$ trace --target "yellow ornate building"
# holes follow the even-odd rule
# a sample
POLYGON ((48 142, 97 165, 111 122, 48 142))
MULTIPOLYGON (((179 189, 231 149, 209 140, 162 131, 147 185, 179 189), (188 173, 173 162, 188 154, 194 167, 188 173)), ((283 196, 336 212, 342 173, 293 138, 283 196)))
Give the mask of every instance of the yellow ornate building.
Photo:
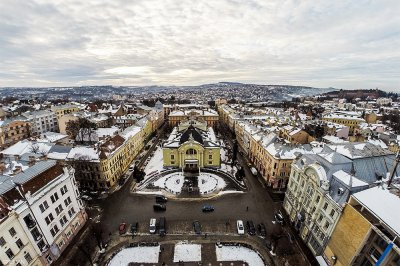
POLYGON ((182 122, 179 127, 175 127, 167 142, 163 147, 163 157, 164 167, 169 168, 182 168, 187 171, 199 171, 200 168, 207 167, 212 167, 216 168, 220 167, 220 146, 211 127, 207 128, 206 123, 199 120, 191 120, 182 122))

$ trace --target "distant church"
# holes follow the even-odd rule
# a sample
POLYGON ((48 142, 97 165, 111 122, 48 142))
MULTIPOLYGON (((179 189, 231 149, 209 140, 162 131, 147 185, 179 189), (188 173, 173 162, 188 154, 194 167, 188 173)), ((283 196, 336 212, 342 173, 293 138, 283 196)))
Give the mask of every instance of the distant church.
POLYGON ((165 168, 183 168, 182 171, 193 172, 198 172, 202 167, 220 168, 220 144, 217 140, 214 131, 211 127, 207 128, 207 122, 200 120, 190 120, 182 121, 179 126, 175 127, 167 141, 163 147, 163 162, 165 168))

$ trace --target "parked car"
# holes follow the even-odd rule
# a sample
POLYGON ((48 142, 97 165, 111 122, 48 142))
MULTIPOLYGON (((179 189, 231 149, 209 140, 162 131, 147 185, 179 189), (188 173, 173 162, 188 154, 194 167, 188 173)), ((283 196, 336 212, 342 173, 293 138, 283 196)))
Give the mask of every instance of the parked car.
POLYGON ((155 198, 157 203, 165 203, 167 202, 167 198, 165 196, 161 195, 156 195, 155 198))
POLYGON ((264 224, 265 223, 260 223, 260 225, 259 223, 257 227, 258 229, 259 235, 265 237, 266 235, 266 228, 264 224))
POLYGON ((201 226, 200 222, 196 220, 196 221, 193 222, 193 228, 195 233, 197 234, 201 234, 201 226))
POLYGON ((138 222, 133 222, 131 226, 131 232, 132 234, 136 234, 138 230, 138 222))
POLYGON ((237 230, 239 235, 243 235, 245 232, 244 233, 244 228, 243 221, 241 220, 237 220, 237 230))
POLYGON ((166 205, 164 204, 154 204, 153 207, 154 211, 166 211, 166 205))
POLYGON ((210 212, 214 211, 214 207, 210 205, 207 204, 203 206, 202 209, 203 212, 210 212))
POLYGON ((276 222, 282 225, 284 224, 284 219, 283 214, 279 211, 275 213, 274 217, 276 222))
POLYGON ((246 222, 247 231, 249 235, 255 235, 256 233, 256 231, 253 221, 250 220, 246 222))
POLYGON ((127 229, 126 228, 126 223, 121 223, 119 226, 119 233, 120 235, 125 234, 127 229))
POLYGON ((149 232, 152 234, 156 233, 156 222, 157 222, 156 218, 151 218, 150 221, 149 228, 149 232))
POLYGON ((159 226, 158 224, 159 231, 159 235, 161 236, 165 236, 166 234, 166 219, 165 217, 161 217, 159 220, 159 226))

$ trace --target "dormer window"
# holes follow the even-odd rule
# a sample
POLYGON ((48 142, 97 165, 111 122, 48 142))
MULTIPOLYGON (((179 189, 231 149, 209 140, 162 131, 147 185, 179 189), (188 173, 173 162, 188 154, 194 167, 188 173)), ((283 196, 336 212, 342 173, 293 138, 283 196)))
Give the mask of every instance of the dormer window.
POLYGON ((338 191, 338 195, 343 195, 344 191, 344 189, 343 188, 339 188, 338 191))

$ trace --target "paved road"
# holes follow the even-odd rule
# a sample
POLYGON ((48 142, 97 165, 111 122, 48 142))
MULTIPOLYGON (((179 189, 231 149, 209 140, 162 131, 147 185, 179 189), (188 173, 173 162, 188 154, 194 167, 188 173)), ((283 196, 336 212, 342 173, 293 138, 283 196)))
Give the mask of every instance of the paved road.
MULTIPOLYGON (((274 212, 280 208, 282 204, 273 202, 267 191, 262 186, 255 176, 253 176, 244 158, 238 153, 238 162, 244 167, 245 173, 245 181, 248 189, 245 193, 239 194, 226 194, 217 198, 199 201, 193 201, 171 200, 167 202, 167 212, 155 213, 152 207, 155 201, 153 195, 145 195, 131 194, 130 190, 132 179, 128 180, 125 186, 105 199, 93 201, 90 205, 98 206, 101 214, 100 221, 103 231, 104 240, 108 238, 109 233, 115 234, 118 229, 119 224, 123 222, 129 224, 135 221, 139 222, 139 226, 143 232, 147 231, 149 219, 154 217, 157 218, 163 216, 167 218, 167 224, 173 224, 176 226, 182 226, 182 230, 189 230, 192 221, 199 220, 205 228, 212 230, 214 224, 224 224, 228 221, 233 228, 231 231, 235 232, 234 225, 236 220, 240 219, 244 221, 251 220, 256 224, 261 222, 265 223, 267 230, 267 236, 273 233, 279 235, 284 235, 281 226, 272 223, 274 212), (215 211, 211 213, 203 213, 200 208, 206 203, 210 204, 215 207, 215 211), (247 205, 250 209, 247 211, 247 205)), ((289 254, 298 253, 294 245, 290 243, 287 237, 282 237, 278 245, 283 254, 289 254)), ((97 214, 95 209, 88 213, 93 217, 97 214)), ((180 228, 173 228, 177 231, 180 228)))

